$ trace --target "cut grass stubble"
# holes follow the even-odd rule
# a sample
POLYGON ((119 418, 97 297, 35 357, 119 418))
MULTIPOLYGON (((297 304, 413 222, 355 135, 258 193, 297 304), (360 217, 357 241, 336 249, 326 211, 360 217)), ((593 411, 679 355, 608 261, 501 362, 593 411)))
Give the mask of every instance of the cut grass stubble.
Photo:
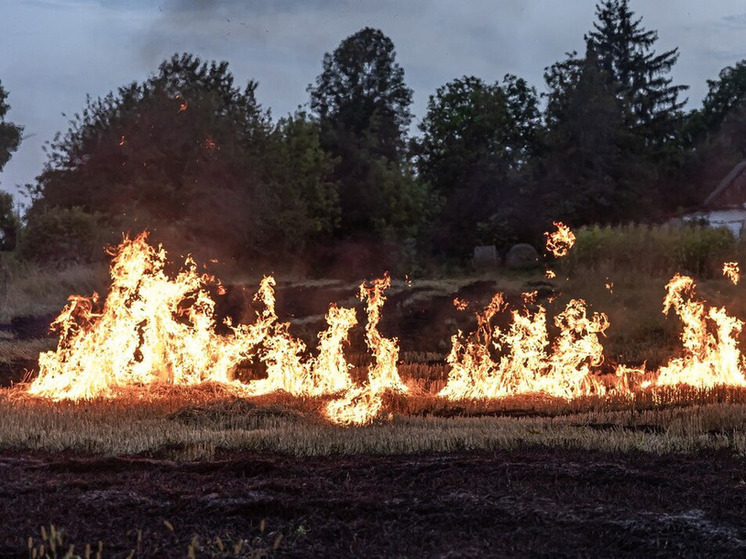
POLYGON ((740 455, 746 454, 746 390, 721 387, 712 390, 662 391, 640 394, 635 400, 587 399, 577 403, 531 397, 489 401, 447 402, 430 396, 399 401, 392 395, 386 405, 390 412, 383 418, 365 427, 336 427, 322 419, 323 398, 294 398, 280 393, 248 400, 235 397, 220 386, 210 385, 205 387, 142 392, 132 391, 118 399, 81 402, 53 402, 27 397, 20 387, 0 392, 0 414, 3 418, 0 449, 105 456, 140 456, 172 460, 212 460, 227 456, 232 451, 279 453, 300 456, 321 456, 341 454, 405 454, 464 451, 485 451, 531 446, 569 448, 613 452, 688 453, 726 449, 740 455))

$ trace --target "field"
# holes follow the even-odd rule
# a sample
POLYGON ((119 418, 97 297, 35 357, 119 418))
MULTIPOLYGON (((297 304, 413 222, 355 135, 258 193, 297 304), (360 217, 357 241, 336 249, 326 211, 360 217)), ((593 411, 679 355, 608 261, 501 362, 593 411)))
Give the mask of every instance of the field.
MULTIPOLYGON (((652 371, 681 354, 680 321, 661 312, 666 281, 683 266, 697 276, 699 298, 746 318, 740 289, 717 274, 717 261, 740 259, 740 243, 715 254, 694 251, 703 239, 670 239, 670 233, 626 230, 625 251, 608 246, 617 240, 609 231, 592 231, 579 241, 578 252, 555 266, 557 277, 547 281, 542 270, 523 272, 499 271, 476 275, 394 282, 382 311, 381 334, 400 340, 399 371, 409 393, 384 393, 383 411, 368 425, 339 427, 323 415, 331 396, 294 396, 278 392, 249 398, 227 385, 209 382, 193 387, 130 387, 117 397, 70 402, 28 397, 25 391, 40 351, 54 349, 55 339, 20 336, 34 325, 29 316, 43 317, 60 309, 69 293, 107 292, 106 270, 80 266, 52 271, 12 262, 0 320, 17 327, 0 341, 0 467, 1 557, 38 556, 63 557, 74 544, 73 557, 298 557, 321 556, 404 557, 565 556, 742 556, 746 548, 746 389, 741 387, 646 387, 632 393, 608 393, 570 399, 531 394, 494 399, 446 399, 435 395, 447 384, 449 367, 444 360, 456 331, 474 331, 476 316, 499 290, 509 302, 519 302, 523 292, 533 291, 552 317, 573 297, 584 297, 590 310, 607 312, 611 326, 605 331, 602 376, 613 377, 611 367, 618 362, 652 371), (648 247, 649 259, 639 250, 631 269, 628 251, 636 234, 648 247), (653 249, 663 243, 680 259, 663 262, 653 249), (590 241, 606 247, 604 259, 588 248, 590 241), (467 303, 465 312, 454 307, 454 298, 467 303)), ((277 315, 291 322, 291 332, 312 347, 332 300, 365 314, 354 282, 277 278, 277 315)), ((234 277, 217 311, 241 320, 260 278, 234 277)), ((366 353, 364 323, 352 328, 347 352, 355 379, 363 378, 372 358, 366 353)), ((246 384, 267 374, 256 363, 239 366, 237 377, 246 384)))

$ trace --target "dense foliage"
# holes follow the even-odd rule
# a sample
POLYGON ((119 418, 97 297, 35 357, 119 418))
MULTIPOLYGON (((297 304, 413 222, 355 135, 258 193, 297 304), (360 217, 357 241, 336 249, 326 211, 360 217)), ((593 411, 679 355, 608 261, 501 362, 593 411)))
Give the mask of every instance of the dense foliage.
MULTIPOLYGON (((226 62, 205 62, 190 54, 174 55, 144 82, 125 85, 102 99, 90 100, 48 147, 47 165, 30 189, 32 199, 20 242, 23 253, 36 258, 88 259, 91 243, 117 239, 123 231, 152 230, 156 239, 205 256, 285 262, 309 258, 320 272, 331 266, 360 265, 367 270, 384 265, 412 271, 425 260, 468 262, 475 244, 496 244, 502 251, 516 241, 539 242, 541 232, 558 218, 574 226, 655 221, 701 203, 714 186, 746 154, 746 60, 724 68, 717 80, 708 80, 709 92, 700 108, 684 112, 683 85, 674 84, 670 75, 679 55, 678 48, 656 53, 657 31, 646 29, 625 0, 601 0, 596 7, 596 20, 586 36, 583 56, 575 52, 545 69, 545 90, 541 95, 521 78, 507 74, 500 82, 467 75, 447 82, 431 95, 417 135, 412 138, 412 95, 391 39, 378 29, 365 28, 344 39, 334 51, 324 55, 319 76, 308 88, 308 110, 275 120, 255 101, 256 81, 237 88, 226 62)), ((21 127, 3 122, 6 92, 0 88, 0 169, 20 140, 21 127)), ((11 202, 0 207, 13 227, 11 202)))
MULTIPOLYGON (((23 127, 5 120, 5 116, 10 107, 7 103, 8 94, 0 83, 0 172, 10 158, 13 152, 17 150, 22 138, 23 127)), ((16 236, 19 223, 19 218, 13 206, 13 200, 11 195, 5 192, 0 192, 0 250, 12 250, 16 244, 16 236)))

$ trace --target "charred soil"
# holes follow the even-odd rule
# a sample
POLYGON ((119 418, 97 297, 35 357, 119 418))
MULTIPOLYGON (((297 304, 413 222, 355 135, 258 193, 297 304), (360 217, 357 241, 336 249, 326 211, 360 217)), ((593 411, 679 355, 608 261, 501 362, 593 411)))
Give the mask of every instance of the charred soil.
POLYGON ((730 454, 680 455, 614 454, 528 447, 509 451, 402 456, 346 456, 303 458, 278 455, 233 453, 212 461, 176 462, 150 457, 110 458, 3 452, 0 456, 0 557, 25 557, 29 535, 39 540, 40 526, 53 524, 63 530, 64 541, 82 551, 86 543, 104 542, 104 557, 127 557, 133 549, 136 557, 186 557, 191 543, 196 557, 232 557, 237 541, 245 540, 238 557, 487 557, 518 556, 553 557, 620 557, 743 556, 746 552, 746 462, 730 454))

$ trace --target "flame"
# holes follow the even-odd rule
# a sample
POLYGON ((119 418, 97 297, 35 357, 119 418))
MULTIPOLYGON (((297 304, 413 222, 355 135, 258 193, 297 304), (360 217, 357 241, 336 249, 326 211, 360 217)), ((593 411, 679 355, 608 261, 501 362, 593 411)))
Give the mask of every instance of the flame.
MULTIPOLYGON (((555 318, 555 324, 561 332, 550 349, 546 323, 546 310, 539 304, 536 310, 511 311, 512 321, 507 332, 491 325, 493 317, 506 308, 503 295, 498 293, 484 310, 477 315, 477 329, 472 341, 464 341, 462 331, 452 337, 452 348, 446 360, 451 367, 447 384, 439 395, 450 399, 479 398, 495 398, 524 393, 542 393, 567 399, 586 394, 604 392, 604 386, 590 375, 603 361, 603 348, 598 338, 609 326, 608 318, 603 313, 594 313, 589 319, 583 300, 571 300, 564 311, 555 318), (503 353, 498 359, 496 353, 503 353)), ((524 294, 524 302, 532 304, 536 294, 524 294)))
POLYGON ((180 104, 179 108, 178 113, 180 113, 184 111, 188 108, 188 102, 182 95, 178 94, 177 94, 174 99, 178 101, 181 101, 180 104))
POLYGON ((460 311, 463 311, 467 309, 469 304, 468 301, 467 301, 457 297, 453 299, 453 304, 456 309, 460 311))
POLYGON ((210 151, 214 151, 216 149, 217 145, 216 141, 210 137, 209 137, 204 140, 203 145, 204 148, 210 151))
POLYGON ((252 382, 246 390, 252 395, 261 395, 281 390, 297 396, 316 396, 340 392, 351 387, 349 372, 350 366, 344 358, 343 347, 347 341, 349 329, 356 324, 357 320, 353 309, 347 309, 331 306, 326 317, 328 329, 319 335, 319 352, 316 358, 308 357, 306 347, 303 342, 292 337, 289 332, 289 323, 279 323, 275 310, 274 287, 275 283, 273 277, 265 277, 256 298, 264 303, 265 308, 260 321, 268 326, 262 340, 263 350, 258 354, 267 369, 267 377, 252 382))
POLYGON ((733 284, 733 285, 737 285, 740 280, 740 270, 738 262, 724 262, 722 270, 723 275, 729 279, 733 284))
POLYGON ((91 297, 73 296, 53 325, 60 333, 57 351, 41 353, 39 357, 39 375, 29 387, 29 393, 57 399, 78 399, 99 396, 114 396, 118 388, 156 383, 187 385, 209 380, 232 384, 231 373, 246 351, 261 338, 263 325, 242 328, 240 334, 228 339, 214 334, 214 304, 205 289, 212 277, 198 274, 193 260, 187 259, 184 269, 172 280, 165 274, 166 254, 163 249, 150 246, 145 233, 131 240, 126 237, 118 248, 110 269, 112 283, 110 292, 100 311, 96 313, 98 294, 91 297))
MULTIPOLYGON (((398 372, 399 347, 397 339, 382 336, 380 326, 386 291, 392 285, 389 275, 360 285, 358 294, 366 309, 365 341, 372 358, 364 383, 354 383, 344 350, 349 343, 349 331, 358 323, 355 310, 331 304, 326 315, 327 328, 319 334, 315 353, 290 333, 290 323, 279 320, 275 303, 275 280, 270 275, 262 279, 255 297, 258 309, 249 324, 227 324, 228 334, 216 333, 215 303, 210 292, 226 293, 224 288, 213 276, 198 273, 195 262, 187 257, 180 272, 167 274, 167 252, 148 243, 147 232, 132 239, 126 237, 112 254, 110 292, 102 303, 99 296, 71 296, 53 326, 60 335, 56 350, 39 354, 39 376, 27 387, 30 394, 55 400, 118 396, 127 388, 160 385, 192 385, 208 381, 221 383, 247 397, 283 391, 296 396, 331 397, 323 412, 330 421, 343 425, 366 425, 383 412, 385 395, 410 393, 398 372), (267 377, 243 384, 233 378, 237 365, 246 360, 263 363, 267 377)), ((471 334, 455 333, 446 361, 450 368, 447 383, 438 395, 446 399, 499 398, 520 394, 542 394, 567 399, 588 395, 604 395, 608 390, 598 374, 604 360, 601 339, 610 325, 605 313, 589 313, 585 301, 573 298, 553 320, 554 333, 550 338, 546 308, 537 302, 537 292, 522 293, 523 306, 510 309, 503 294, 497 292, 483 311, 476 313, 477 327, 471 334), (502 328, 496 324, 498 315, 506 319, 502 328)), ((696 298, 693 278, 676 274, 668 284, 663 313, 675 312, 682 322, 682 353, 640 382, 645 369, 616 365, 618 393, 631 393, 635 387, 687 385, 704 388, 717 385, 746 386, 745 363, 737 343, 744 323, 721 308, 709 308, 696 298)), ((468 302, 455 297, 453 303, 460 311, 467 308, 468 302)))
POLYGON ((545 277, 548 279, 552 279, 556 278, 556 273, 553 271, 549 269, 547 269, 545 273, 545 277))
POLYGON ((326 409, 326 415, 332 421, 339 424, 363 424, 368 423, 377 416, 383 405, 382 395, 386 392, 405 393, 408 389, 399 376, 397 365, 399 349, 397 340, 383 337, 378 330, 383 305, 386 299, 383 292, 391 286, 390 276, 386 273, 383 278, 375 280, 369 285, 364 282, 360 287, 359 295, 362 300, 367 300, 366 308, 368 319, 366 326, 366 344, 373 354, 374 362, 368 373, 367 384, 350 388, 342 398, 329 402, 326 409))
POLYGON ((728 315, 724 308, 711 308, 706 310, 703 302, 694 299, 695 283, 692 278, 676 274, 666 286, 667 292, 664 302, 664 314, 673 309, 683 323, 681 338, 683 345, 683 355, 672 360, 660 369, 656 384, 660 386, 669 386, 682 384, 705 388, 721 384, 736 386, 746 386, 746 379, 743 372, 743 359, 738 348, 738 338, 743 326, 743 321, 728 315))
POLYGON ((553 222, 553 225, 558 229, 553 232, 545 232, 544 234, 546 238, 546 250, 556 258, 563 257, 567 255, 570 249, 574 245, 576 237, 569 227, 560 222, 553 222))

